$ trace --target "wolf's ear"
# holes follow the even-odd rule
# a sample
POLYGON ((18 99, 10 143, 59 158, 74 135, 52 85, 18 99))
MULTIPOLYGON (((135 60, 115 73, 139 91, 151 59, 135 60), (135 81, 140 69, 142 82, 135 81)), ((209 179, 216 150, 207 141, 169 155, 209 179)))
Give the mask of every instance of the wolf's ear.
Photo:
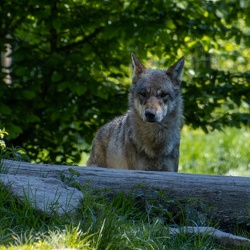
POLYGON ((140 75, 146 71, 146 67, 138 60, 136 56, 133 53, 131 54, 133 67, 134 70, 132 78, 133 83, 137 82, 140 77, 140 75))
POLYGON ((168 68, 166 72, 174 81, 174 83, 178 84, 178 86, 181 82, 182 78, 182 72, 184 65, 184 57, 183 57, 179 59, 175 64, 168 68))

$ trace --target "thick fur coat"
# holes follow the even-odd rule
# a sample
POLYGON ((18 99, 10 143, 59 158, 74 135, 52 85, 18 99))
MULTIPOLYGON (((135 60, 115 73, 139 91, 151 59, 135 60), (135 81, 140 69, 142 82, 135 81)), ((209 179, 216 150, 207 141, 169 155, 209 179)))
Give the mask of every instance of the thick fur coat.
POLYGON ((93 148, 89 159, 86 165, 95 165, 101 167, 140 170, 165 171, 178 171, 180 136, 180 131, 182 118, 183 102, 180 88, 182 72, 184 64, 184 56, 173 65, 166 70, 148 69, 132 54, 132 61, 134 69, 132 80, 132 84, 129 95, 129 108, 126 114, 116 118, 99 129, 93 141, 93 148))

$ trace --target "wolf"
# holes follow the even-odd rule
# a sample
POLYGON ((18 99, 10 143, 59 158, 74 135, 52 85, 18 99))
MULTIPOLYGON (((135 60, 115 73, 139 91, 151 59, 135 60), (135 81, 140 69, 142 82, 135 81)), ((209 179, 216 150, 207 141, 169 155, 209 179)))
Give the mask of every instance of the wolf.
POLYGON ((178 172, 180 133, 182 123, 183 101, 180 87, 182 79, 182 73, 184 65, 184 56, 166 70, 152 69, 147 69, 134 54, 132 54, 133 76, 128 100, 129 106, 127 113, 122 116, 116 118, 99 129, 94 139, 91 153, 87 163, 88 167, 92 165, 109 168, 113 168, 135 170, 165 171, 178 172))

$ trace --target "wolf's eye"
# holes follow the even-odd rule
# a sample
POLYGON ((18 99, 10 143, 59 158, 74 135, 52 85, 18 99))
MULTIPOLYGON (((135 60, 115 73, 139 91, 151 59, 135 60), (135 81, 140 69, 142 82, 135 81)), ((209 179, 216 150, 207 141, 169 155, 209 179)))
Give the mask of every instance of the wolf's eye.
POLYGON ((162 92, 160 95, 161 98, 166 98, 170 95, 167 93, 166 93, 162 92))
POLYGON ((147 96, 146 92, 140 92, 139 94, 140 96, 145 98, 147 96))

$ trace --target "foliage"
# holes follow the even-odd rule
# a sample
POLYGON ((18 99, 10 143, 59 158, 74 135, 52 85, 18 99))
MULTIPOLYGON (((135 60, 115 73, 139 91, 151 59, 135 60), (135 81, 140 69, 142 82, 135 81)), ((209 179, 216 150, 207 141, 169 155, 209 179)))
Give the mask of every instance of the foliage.
POLYGON ((3 139, 5 135, 8 135, 8 133, 5 129, 5 128, 1 129, 0 130, 0 152, 1 152, 5 149, 6 145, 4 140, 3 139))
POLYGON ((20 146, 15 147, 11 146, 13 147, 6 147, 2 152, 1 158, 5 159, 9 159, 17 161, 25 161, 29 162, 31 161, 30 158, 27 153, 23 148, 19 147, 20 146))
POLYGON ((8 132, 7 132, 4 127, 2 130, 0 128, 0 159, 10 159, 20 161, 30 161, 30 160, 29 156, 28 156, 26 151, 22 148, 17 146, 18 147, 6 147, 5 141, 3 139, 5 135, 8 135, 8 132))
POLYGON ((79 162, 82 151, 87 151, 96 130, 104 123, 125 110, 127 105, 127 93, 130 81, 131 72, 129 71, 130 53, 134 51, 143 62, 150 60, 153 66, 167 67, 182 55, 186 55, 186 72, 184 76, 183 88, 185 103, 185 123, 194 127, 201 127, 205 130, 218 129, 225 125, 236 126, 249 123, 250 76, 249 72, 242 73, 242 69, 249 70, 247 59, 249 50, 245 47, 250 45, 249 22, 250 1, 246 0, 209 1, 203 0, 184 1, 170 0, 145 1, 142 5, 139 1, 120 0, 118 1, 82 0, 67 1, 7 0, 0 3, 1 20, 0 27, 0 49, 8 53, 7 48, 11 49, 9 56, 12 60, 11 66, 4 64, 0 73, 0 126, 5 126, 10 133, 8 144, 18 145, 26 149, 32 160, 47 162, 79 162), (234 67, 230 68, 231 63, 234 67))

